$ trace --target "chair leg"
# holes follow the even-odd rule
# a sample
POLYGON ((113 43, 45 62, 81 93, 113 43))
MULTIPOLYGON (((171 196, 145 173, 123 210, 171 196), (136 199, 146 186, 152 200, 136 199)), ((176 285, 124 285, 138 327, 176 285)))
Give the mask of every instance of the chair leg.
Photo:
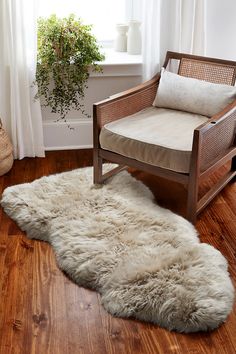
POLYGON ((101 157, 99 157, 98 149, 94 149, 93 154, 93 165, 94 169, 93 174, 93 178, 94 184, 102 184, 102 167, 103 161, 101 157))
MULTIPOLYGON (((236 170, 236 157, 235 155, 232 159, 231 164, 231 172, 235 172, 236 170)), ((236 180, 236 174, 231 180, 231 182, 235 182, 236 180)))
POLYGON ((197 218, 197 212, 198 194, 198 184, 197 179, 192 177, 189 182, 188 187, 187 206, 187 219, 194 225, 195 225, 197 218))
POLYGON ((236 171, 236 157, 235 155, 232 159, 231 166, 231 171, 236 171))

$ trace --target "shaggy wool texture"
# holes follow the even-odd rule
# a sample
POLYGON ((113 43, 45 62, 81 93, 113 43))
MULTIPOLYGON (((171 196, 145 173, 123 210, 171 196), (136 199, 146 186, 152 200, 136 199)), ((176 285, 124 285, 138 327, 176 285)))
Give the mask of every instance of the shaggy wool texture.
POLYGON ((112 178, 102 187, 92 185, 92 168, 84 168, 39 179, 32 183, 13 186, 6 189, 3 194, 1 203, 6 213, 15 220, 28 237, 50 242, 55 251, 59 267, 64 271, 79 285, 97 290, 101 294, 102 302, 107 311, 116 316, 129 317, 152 322, 171 330, 186 332, 214 329, 224 322, 232 307, 234 290, 227 271, 227 262, 221 253, 208 244, 200 243, 195 228, 187 221, 171 212, 156 205, 153 195, 148 188, 124 171, 112 178))

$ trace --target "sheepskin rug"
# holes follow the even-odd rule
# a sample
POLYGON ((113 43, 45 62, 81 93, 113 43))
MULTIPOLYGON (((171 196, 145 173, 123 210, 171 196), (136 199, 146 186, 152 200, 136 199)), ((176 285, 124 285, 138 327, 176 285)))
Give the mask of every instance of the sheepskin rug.
MULTIPOLYGON (((107 311, 116 316, 133 318, 154 323, 171 330, 182 332, 204 331, 216 328, 224 321, 231 310, 234 296, 234 290, 227 269, 227 262, 220 252, 208 244, 200 243, 195 228, 183 218, 157 205, 150 190, 139 181, 135 180, 128 172, 124 171, 112 178, 103 186, 94 186, 92 182, 92 168, 84 168, 68 172, 41 178, 33 182, 9 187, 4 191, 1 203, 6 213, 26 232, 28 237, 49 242, 55 251, 59 267, 64 271, 79 285, 97 290, 101 294, 102 303, 107 311)), ((106 169, 112 168, 107 164, 106 169)))

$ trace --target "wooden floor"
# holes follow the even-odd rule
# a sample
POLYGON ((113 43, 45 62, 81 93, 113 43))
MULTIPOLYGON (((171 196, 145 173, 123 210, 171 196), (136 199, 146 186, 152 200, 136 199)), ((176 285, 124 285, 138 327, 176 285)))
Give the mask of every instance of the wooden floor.
MULTIPOLYGON (((79 287, 74 284, 57 268, 53 252, 49 245, 43 242, 28 240, 13 222, 0 209, 0 354, 29 354, 33 353, 42 354, 104 354, 108 353, 127 354, 133 353, 137 354, 172 353, 197 354, 202 353, 219 354, 223 353, 236 354, 236 306, 228 318, 226 323, 212 333, 184 334, 169 332, 154 325, 112 317, 102 307, 97 293, 79 287)), ((224 190, 201 215, 197 224, 197 228, 200 234, 201 241, 209 243, 221 251, 228 260, 229 264, 229 271, 236 286, 236 183, 231 183, 224 190)), ((13 169, 6 175, 0 178, 0 194, 8 186, 25 182, 30 182, 39 177, 92 164, 92 155, 90 150, 50 152, 45 159, 25 159, 15 162, 13 169)), ((132 171, 136 177, 143 180, 152 189, 156 196, 159 204, 167 206, 182 214, 185 197, 185 191, 179 186, 166 183, 152 176, 136 171, 132 171)), ((208 188, 206 183, 202 188, 208 188)))

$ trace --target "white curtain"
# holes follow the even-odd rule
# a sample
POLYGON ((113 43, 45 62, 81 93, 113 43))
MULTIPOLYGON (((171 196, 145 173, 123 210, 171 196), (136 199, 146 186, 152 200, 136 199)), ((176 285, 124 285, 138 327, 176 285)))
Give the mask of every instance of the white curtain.
POLYGON ((3 124, 10 136, 14 147, 14 157, 19 159, 26 157, 44 156, 43 135, 41 109, 39 101, 34 101, 34 96, 36 91, 36 87, 32 85, 35 77, 36 63, 37 33, 36 0, 0 0, 0 47, 1 51, 0 60, 0 117, 2 118, 3 124))
POLYGON ((142 50, 143 56, 143 80, 150 79, 160 68, 163 64, 165 56, 167 50, 187 53, 199 55, 205 55, 205 0, 143 0, 142 22, 143 34, 143 46, 142 50))

